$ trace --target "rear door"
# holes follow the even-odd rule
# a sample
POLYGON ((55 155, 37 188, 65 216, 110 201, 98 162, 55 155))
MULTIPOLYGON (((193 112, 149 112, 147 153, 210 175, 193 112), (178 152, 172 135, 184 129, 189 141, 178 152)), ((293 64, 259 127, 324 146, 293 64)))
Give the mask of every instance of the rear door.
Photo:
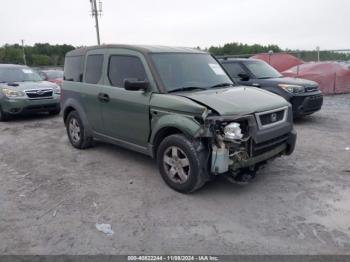
POLYGON ((149 104, 151 94, 154 89, 154 82, 146 61, 142 54, 135 51, 124 49, 111 49, 108 53, 108 58, 106 68, 105 84, 101 91, 103 96, 107 98, 102 104, 102 117, 104 125, 104 135, 114 139, 144 148, 147 147, 150 130, 149 104), (124 89, 124 79, 148 80, 150 83, 148 90, 130 91, 124 89))
POLYGON ((84 83, 81 89, 81 95, 85 112, 87 116, 89 122, 95 132, 103 132, 102 111, 102 106, 98 99, 98 94, 101 92, 103 84, 103 77, 105 55, 103 49, 98 49, 87 52, 84 65, 85 71, 84 69, 83 80, 84 83))

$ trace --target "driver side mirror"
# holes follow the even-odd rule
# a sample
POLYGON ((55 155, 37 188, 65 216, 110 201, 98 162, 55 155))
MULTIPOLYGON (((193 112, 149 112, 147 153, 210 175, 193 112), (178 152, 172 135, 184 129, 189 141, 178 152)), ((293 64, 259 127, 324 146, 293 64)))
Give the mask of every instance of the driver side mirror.
POLYGON ((241 73, 237 75, 241 78, 239 79, 243 81, 248 81, 250 78, 251 77, 247 74, 245 73, 241 73))
POLYGON ((141 81, 133 79, 125 79, 124 82, 124 86, 125 90, 131 91, 146 90, 148 88, 149 84, 149 82, 147 80, 141 81))

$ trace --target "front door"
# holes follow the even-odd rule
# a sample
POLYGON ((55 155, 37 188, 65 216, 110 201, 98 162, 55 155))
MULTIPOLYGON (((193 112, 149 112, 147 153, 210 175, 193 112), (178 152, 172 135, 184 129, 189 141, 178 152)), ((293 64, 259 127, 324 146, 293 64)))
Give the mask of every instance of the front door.
POLYGON ((149 72, 147 64, 142 54, 134 51, 122 50, 116 50, 108 51, 108 62, 105 83, 101 91, 102 99, 102 117, 104 125, 104 135, 114 139, 123 142, 129 143, 135 146, 146 148, 150 131, 150 121, 149 116, 150 110, 149 108, 150 96, 152 92, 152 85, 148 90, 130 91, 124 89, 124 79, 149 80, 149 72))
POLYGON ((98 94, 101 92, 103 80, 103 67, 105 56, 103 50, 92 50, 87 53, 84 65, 85 70, 83 76, 83 82, 80 91, 84 109, 89 122, 92 128, 96 132, 103 132, 102 111, 101 104, 97 98, 98 94))

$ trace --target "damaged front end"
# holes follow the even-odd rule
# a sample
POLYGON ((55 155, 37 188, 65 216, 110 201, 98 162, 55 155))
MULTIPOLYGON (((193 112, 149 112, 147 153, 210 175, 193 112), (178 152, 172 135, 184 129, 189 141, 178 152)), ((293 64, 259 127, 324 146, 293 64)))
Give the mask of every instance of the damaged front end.
POLYGON ((267 161, 282 155, 288 155, 293 152, 296 140, 296 134, 293 128, 292 119, 292 112, 290 107, 284 107, 278 109, 246 115, 234 116, 208 116, 205 120, 204 125, 211 135, 209 138, 209 147, 211 151, 211 157, 210 170, 213 175, 224 174, 231 179, 235 179, 240 177, 244 174, 251 174, 252 177, 258 168, 267 161))

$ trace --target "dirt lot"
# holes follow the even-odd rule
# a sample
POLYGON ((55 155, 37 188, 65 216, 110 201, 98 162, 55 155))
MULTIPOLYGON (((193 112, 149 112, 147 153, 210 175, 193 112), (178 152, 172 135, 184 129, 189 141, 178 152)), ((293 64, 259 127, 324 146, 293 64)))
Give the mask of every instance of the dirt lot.
POLYGON ((0 123, 0 254, 120 254, 148 253, 157 254, 233 254, 350 254, 350 152, 345 149, 350 146, 350 94, 333 97, 327 97, 322 111, 297 122, 298 139, 296 151, 292 156, 277 159, 262 171, 253 183, 246 186, 233 185, 222 179, 217 179, 193 195, 182 195, 171 190, 163 182, 153 161, 145 156, 110 145, 100 143, 90 150, 80 151, 70 146, 60 117, 43 116, 17 119, 7 123, 0 123), (115 234, 109 236, 97 231, 95 222, 111 224, 115 234))

